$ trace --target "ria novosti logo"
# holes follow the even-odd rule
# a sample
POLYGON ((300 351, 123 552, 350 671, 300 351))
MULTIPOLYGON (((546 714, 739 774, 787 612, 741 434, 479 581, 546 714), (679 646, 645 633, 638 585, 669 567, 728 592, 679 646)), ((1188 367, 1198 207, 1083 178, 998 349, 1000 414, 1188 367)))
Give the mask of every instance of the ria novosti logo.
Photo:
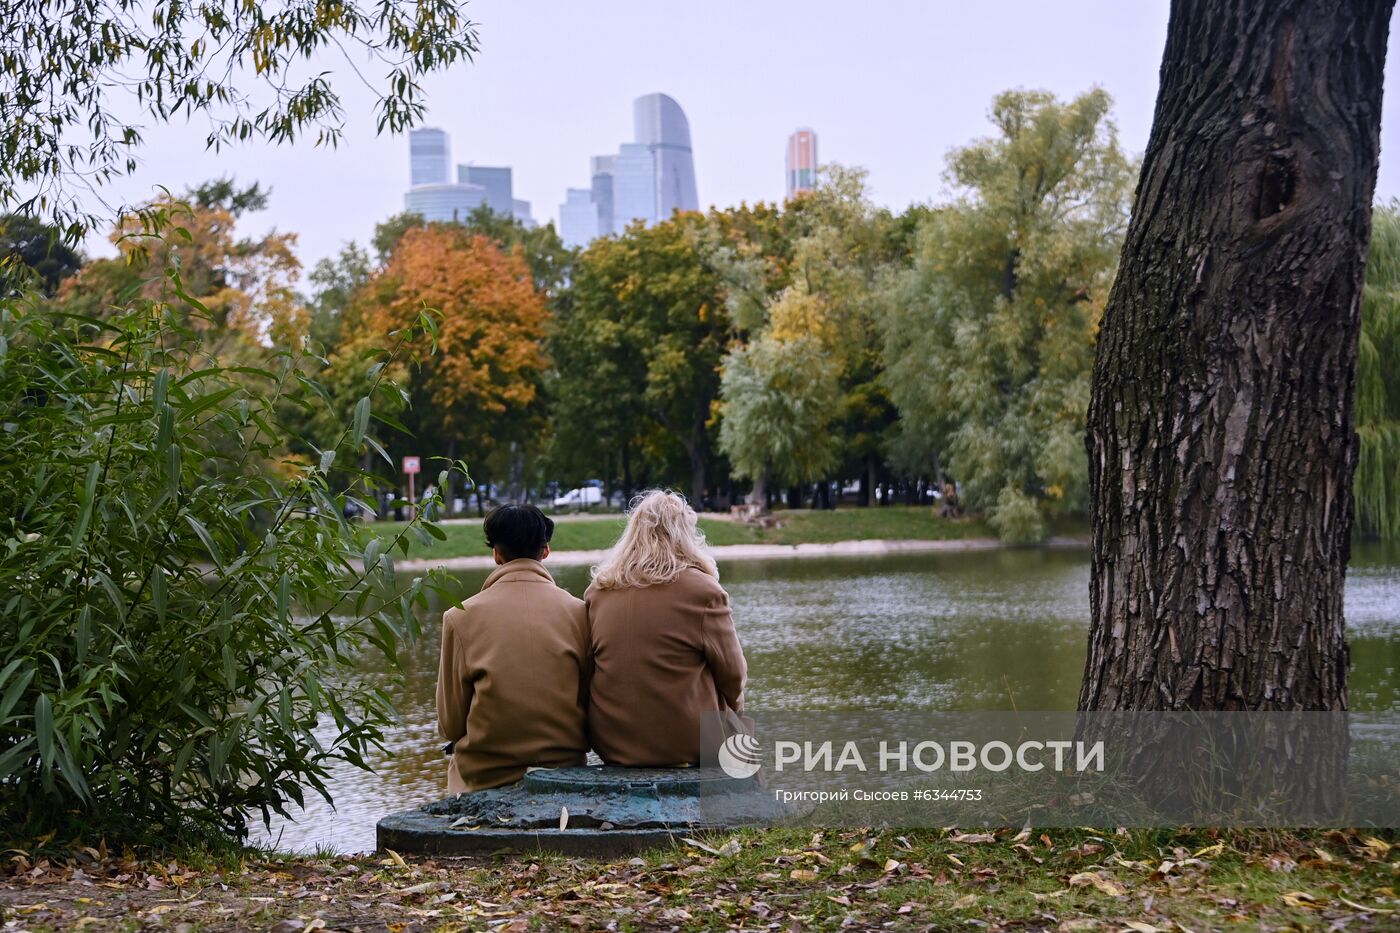
POLYGON ((737 733, 725 739, 718 752, 718 762, 722 770, 730 777, 736 779, 748 779, 757 774, 762 767, 762 754, 760 745, 754 736, 744 733, 737 733))

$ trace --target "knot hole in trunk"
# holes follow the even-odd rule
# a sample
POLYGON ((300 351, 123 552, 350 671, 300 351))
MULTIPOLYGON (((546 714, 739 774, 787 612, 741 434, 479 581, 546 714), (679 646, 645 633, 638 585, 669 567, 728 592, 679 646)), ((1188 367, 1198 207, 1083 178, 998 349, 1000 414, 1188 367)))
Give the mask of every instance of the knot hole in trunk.
POLYGON ((1294 199, 1296 183, 1296 172, 1291 155, 1287 152, 1270 154, 1260 171, 1256 219, 1265 219, 1271 217, 1284 210, 1294 199))

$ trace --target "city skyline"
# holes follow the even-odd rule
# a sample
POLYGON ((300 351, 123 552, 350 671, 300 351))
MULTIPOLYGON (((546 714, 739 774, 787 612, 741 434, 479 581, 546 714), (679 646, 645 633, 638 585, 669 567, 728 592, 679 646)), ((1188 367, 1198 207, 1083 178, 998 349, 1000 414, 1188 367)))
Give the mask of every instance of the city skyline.
MULTIPOLYGON (((613 151, 632 131, 626 102, 659 88, 683 103, 697 147, 693 155, 704 207, 781 200, 786 191, 778 154, 795 126, 819 129, 821 163, 866 167, 873 202, 893 210, 954 197, 943 177, 947 152, 994 132, 985 116, 996 93, 1018 87, 1047 90, 1067 100, 1098 84, 1114 96, 1113 114, 1125 151, 1140 156, 1150 127, 1168 16, 1167 1, 1067 0, 1050 6, 995 0, 976 5, 890 2, 851 17, 847 5, 827 0, 765 4, 721 0, 703 10, 618 0, 603 15, 591 8, 548 0, 525 7, 500 0, 473 0, 467 15, 480 24, 481 54, 424 82, 425 125, 448 128, 479 164, 512 166, 516 197, 533 201, 538 221, 554 220, 566 189, 590 187, 588 156, 613 151)), ((402 209, 402 193, 410 183, 405 137, 375 134, 375 98, 334 50, 313 55, 306 67, 328 70, 345 108, 345 136, 337 148, 315 148, 308 139, 280 146, 254 142, 208 153, 201 120, 144 126, 138 172, 100 190, 110 208, 146 201, 163 187, 178 192, 224 175, 271 190, 270 208, 241 218, 240 233, 257 237, 272 229, 298 233, 297 253, 307 269, 351 240, 367 244, 377 224, 402 209)), ((1378 199, 1400 198, 1400 93, 1384 98, 1378 199)), ((1400 81, 1400 30, 1393 31, 1386 69, 1391 89, 1400 81)), ((93 256, 116 253, 101 229, 84 246, 93 256)), ((93 196, 92 208, 110 212, 93 196)))
POLYGON ((474 210, 484 204, 497 213, 513 216, 528 226, 534 226, 530 202, 514 197, 512 168, 505 166, 482 166, 471 162, 457 165, 455 181, 450 181, 451 148, 450 134, 438 127, 420 127, 408 132, 410 185, 403 195, 403 210, 421 215, 429 222, 463 221, 474 210))
POLYGON ((617 154, 593 156, 590 161, 591 180, 590 189, 568 188, 559 210, 558 232, 567 246, 583 246, 596 237, 619 232, 638 219, 650 226, 678 211, 700 210, 689 125, 683 109, 675 99, 664 93, 656 92, 639 97, 633 101, 633 141, 620 144, 617 154), (592 216, 584 209, 582 198, 585 191, 593 208, 592 216))

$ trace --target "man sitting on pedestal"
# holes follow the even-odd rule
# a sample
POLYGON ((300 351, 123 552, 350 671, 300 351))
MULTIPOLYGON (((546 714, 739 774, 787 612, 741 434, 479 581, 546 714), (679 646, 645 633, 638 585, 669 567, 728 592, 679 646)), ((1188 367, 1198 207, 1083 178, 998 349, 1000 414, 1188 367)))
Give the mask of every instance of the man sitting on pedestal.
POLYGON ((448 792, 454 794, 518 782, 530 766, 558 767, 584 764, 588 745, 584 728, 590 666, 587 610, 584 603, 558 586, 541 562, 548 556, 554 523, 533 505, 506 505, 493 510, 484 521, 485 536, 498 566, 477 594, 444 614, 437 700, 439 727, 449 746, 448 792))

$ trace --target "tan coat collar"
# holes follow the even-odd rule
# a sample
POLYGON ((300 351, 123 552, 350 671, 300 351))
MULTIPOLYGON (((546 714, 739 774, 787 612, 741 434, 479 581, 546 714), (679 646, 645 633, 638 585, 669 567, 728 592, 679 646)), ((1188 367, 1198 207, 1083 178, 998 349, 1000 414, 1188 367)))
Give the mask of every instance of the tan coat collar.
POLYGON ((521 558, 506 562, 495 569, 485 581, 482 587, 483 591, 502 579, 508 582, 546 582, 551 584, 555 582, 552 576, 539 560, 521 558))

